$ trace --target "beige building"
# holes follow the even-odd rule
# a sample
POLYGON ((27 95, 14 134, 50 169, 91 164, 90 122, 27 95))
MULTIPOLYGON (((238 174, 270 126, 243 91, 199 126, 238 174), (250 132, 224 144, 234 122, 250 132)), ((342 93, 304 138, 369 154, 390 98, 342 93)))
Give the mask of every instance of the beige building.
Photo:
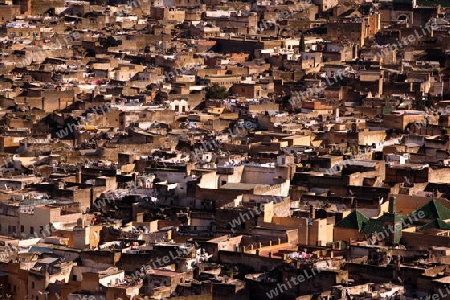
POLYGON ((164 20, 179 23, 183 22, 185 19, 185 10, 174 7, 151 7, 151 11, 150 13, 151 17, 152 17, 157 20, 164 20))
POLYGON ((37 15, 45 13, 49 8, 64 8, 65 6, 65 1, 63 0, 55 0, 51 2, 51 5, 49 5, 48 1, 44 0, 21 0, 19 1, 20 7, 20 11, 22 14, 29 15, 37 15))
POLYGON ((241 83, 242 77, 241 79, 241 75, 226 75, 220 76, 222 75, 218 75, 216 76, 206 76, 205 81, 209 84, 211 84, 216 83, 228 89, 232 87, 235 84, 237 84, 241 83))
POLYGON ((75 226, 77 221, 76 220, 82 217, 82 213, 74 213, 62 206, 47 205, 43 205, 38 202, 34 205, 29 203, 25 204, 24 202, 13 201, 3 205, 3 210, 1 215, 2 221, 2 226, 0 226, 0 234, 10 236, 14 236, 24 238, 43 238, 51 235, 55 228, 58 229, 68 226, 75 226))
POLYGON ((9 38, 20 38, 36 40, 40 40, 41 36, 41 29, 39 26, 27 24, 18 23, 19 25, 12 27, 14 26, 8 26, 4 29, 2 29, 9 38))
POLYGON ((26 289, 27 289, 27 299, 31 299, 42 300, 46 296, 41 292, 46 290, 51 283, 62 282, 69 282, 71 271, 73 267, 77 263, 71 262, 64 262, 59 258, 44 258, 37 260, 35 264, 28 271, 28 277, 26 289))
POLYGON ((20 14, 20 6, 18 5, 1 5, 0 8, 0 24, 6 23, 7 22, 13 19, 18 15, 20 14))

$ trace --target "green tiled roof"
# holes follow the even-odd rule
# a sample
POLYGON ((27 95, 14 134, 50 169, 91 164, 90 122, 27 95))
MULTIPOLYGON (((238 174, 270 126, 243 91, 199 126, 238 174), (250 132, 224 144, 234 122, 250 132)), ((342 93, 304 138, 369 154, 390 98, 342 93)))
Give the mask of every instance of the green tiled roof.
MULTIPOLYGON (((383 214, 383 215, 376 219, 370 219, 364 227, 362 231, 362 233, 367 234, 371 234, 381 232, 383 232, 385 229, 383 225, 392 221, 393 216, 388 213, 383 214)), ((405 218, 404 216, 400 214, 396 214, 394 218, 395 223, 396 222, 402 222, 405 218)))
POLYGON ((344 228, 355 229, 359 231, 361 230, 369 219, 363 215, 363 214, 356 210, 353 210, 352 212, 336 224, 335 227, 344 228))
POLYGON ((440 219, 436 219, 419 228, 419 230, 438 229, 446 230, 450 230, 450 224, 443 221, 443 220, 440 219))
POLYGON ((417 3, 418 6, 435 6, 440 5, 444 7, 449 7, 450 5, 450 1, 448 0, 418 0, 417 3))
POLYGON ((411 214, 411 218, 418 216, 418 212, 424 212, 420 215, 426 214, 425 215, 422 219, 431 220, 439 219, 443 220, 450 219, 450 210, 440 203, 434 199, 429 202, 420 208, 416 210, 416 214, 415 215, 411 214))
POLYGON ((381 232, 384 230, 383 226, 383 222, 377 219, 370 219, 363 228, 362 233, 366 234, 370 234, 374 233, 381 232))

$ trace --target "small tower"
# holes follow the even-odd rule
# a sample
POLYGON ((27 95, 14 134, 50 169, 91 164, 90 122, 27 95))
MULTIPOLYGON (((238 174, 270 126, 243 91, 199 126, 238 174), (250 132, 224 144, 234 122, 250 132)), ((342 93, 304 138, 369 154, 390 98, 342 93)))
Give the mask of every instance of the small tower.
POLYGON ((85 222, 83 218, 78 218, 77 220, 77 224, 76 228, 85 228, 85 222))
POLYGON ((386 239, 385 238, 386 244, 393 245, 399 244, 402 234, 402 226, 403 216, 396 211, 396 197, 393 196, 389 198, 389 205, 388 212, 382 217, 384 222, 383 226, 384 228, 386 239))
POLYGON ((396 212, 396 197, 392 196, 393 197, 390 197, 389 201, 389 205, 388 210, 389 214, 395 214, 396 212))
POLYGON ((315 207, 314 205, 310 205, 309 208, 310 210, 309 215, 310 219, 314 219, 313 220, 316 218, 316 214, 315 207))

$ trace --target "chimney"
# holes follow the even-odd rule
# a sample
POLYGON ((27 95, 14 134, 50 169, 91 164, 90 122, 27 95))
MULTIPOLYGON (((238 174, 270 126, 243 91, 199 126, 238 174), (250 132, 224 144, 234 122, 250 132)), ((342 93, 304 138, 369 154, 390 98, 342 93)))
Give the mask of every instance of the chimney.
POLYGON ((77 221, 77 228, 85 228, 85 222, 83 218, 78 218, 77 221))
POLYGON ((314 205, 310 205, 310 209, 309 216, 311 219, 315 219, 315 209, 314 205))
POLYGON ((76 175, 76 183, 81 184, 82 182, 81 169, 78 169, 76 175))
POLYGON ((380 77, 378 81, 378 94, 382 95, 383 93, 383 80, 384 82, 383 76, 383 72, 382 74, 381 72, 380 77))

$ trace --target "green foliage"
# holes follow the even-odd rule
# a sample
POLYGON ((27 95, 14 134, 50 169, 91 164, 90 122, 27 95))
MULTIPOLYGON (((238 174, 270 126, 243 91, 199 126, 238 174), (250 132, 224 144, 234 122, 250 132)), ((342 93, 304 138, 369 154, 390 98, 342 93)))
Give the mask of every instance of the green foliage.
POLYGON ((117 41, 113 36, 108 36, 104 42, 104 46, 107 48, 112 47, 116 47, 122 44, 120 43, 122 42, 117 41))
POLYGON ((424 110, 425 108, 424 101, 422 99, 422 93, 420 91, 416 91, 414 101, 413 99, 412 105, 412 109, 417 110, 424 110))
POLYGON ((305 43, 305 38, 303 34, 301 34, 299 44, 299 51, 301 52, 305 52, 306 48, 305 43))
POLYGON ((107 0, 94 0, 93 3, 93 4, 98 5, 103 5, 101 6, 106 5, 110 2, 107 0))
POLYGON ((210 86, 209 86, 205 89, 206 93, 206 99, 224 99, 228 97, 229 95, 229 93, 225 87, 221 86, 217 83, 214 83, 210 86))
POLYGON ((430 6, 434 7, 433 6, 441 5, 443 7, 450 7, 450 1, 448 0, 418 0, 417 3, 418 6, 426 6, 426 7, 430 6))

